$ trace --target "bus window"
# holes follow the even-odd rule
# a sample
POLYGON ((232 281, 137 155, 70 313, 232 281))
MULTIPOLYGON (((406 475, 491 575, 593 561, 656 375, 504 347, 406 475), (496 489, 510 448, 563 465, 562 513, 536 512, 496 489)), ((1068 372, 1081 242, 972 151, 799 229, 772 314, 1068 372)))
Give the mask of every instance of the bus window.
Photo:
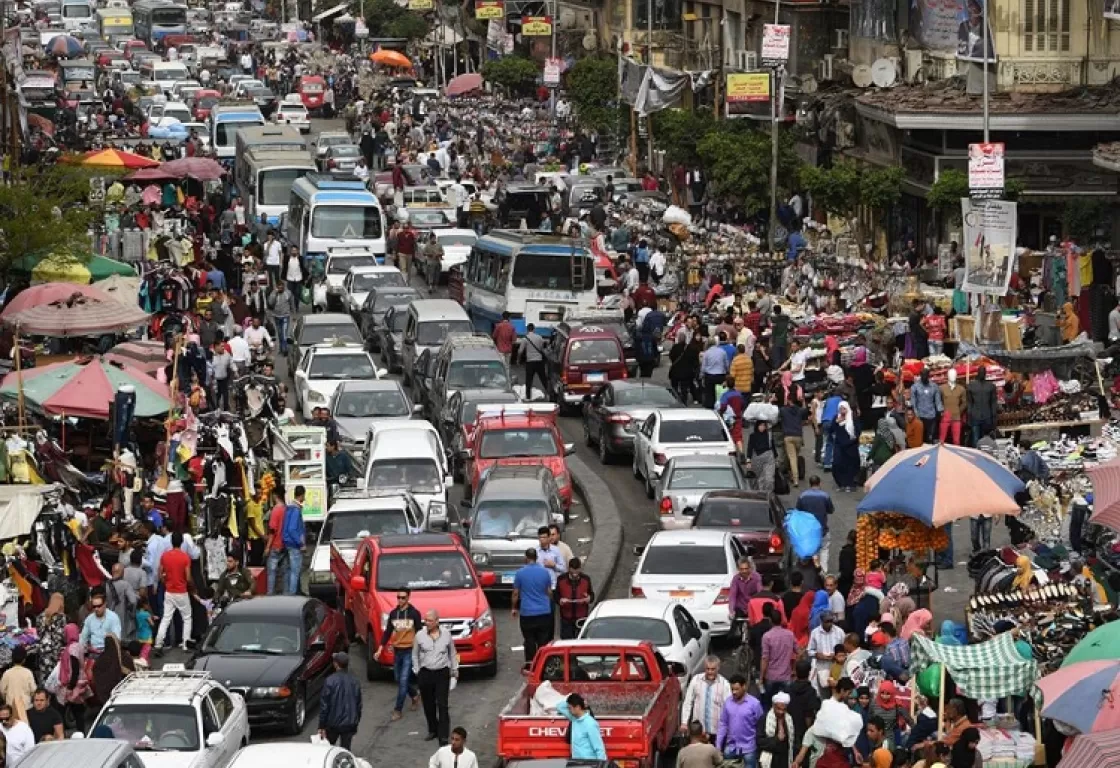
POLYGON ((544 290, 573 290, 580 291, 593 290, 595 286, 595 276, 591 260, 585 256, 576 256, 585 259, 583 286, 572 286, 571 260, 566 256, 549 256, 523 253, 518 255, 512 277, 512 285, 517 288, 544 290))

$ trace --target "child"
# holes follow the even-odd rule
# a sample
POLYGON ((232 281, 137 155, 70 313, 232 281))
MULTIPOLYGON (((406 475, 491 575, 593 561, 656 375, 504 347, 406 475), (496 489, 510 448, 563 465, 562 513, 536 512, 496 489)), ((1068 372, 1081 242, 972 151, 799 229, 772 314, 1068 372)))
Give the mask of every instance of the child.
POLYGON ((886 575, 882 568, 882 563, 878 560, 873 560, 866 575, 866 585, 880 590, 884 589, 886 581, 886 575))
POLYGON ((141 646, 139 657, 148 664, 153 642, 154 618, 150 609, 147 595, 139 595, 136 617, 137 627, 137 640, 141 646))
POLYGON ((847 660, 848 652, 846 647, 842 642, 834 647, 834 653, 833 662, 830 668, 830 687, 835 688, 840 678, 844 676, 843 672, 844 666, 847 660))
POLYGON ((866 686, 860 686, 856 691, 855 701, 851 706, 852 710, 858 713, 862 718, 865 726, 870 714, 871 697, 870 688, 866 686))
POLYGON ((891 680, 885 680, 880 683, 876 696, 870 701, 870 714, 881 718, 886 725, 888 738, 895 744, 901 743, 904 726, 908 728, 914 724, 909 715, 908 709, 902 706, 897 697, 897 686, 891 680))

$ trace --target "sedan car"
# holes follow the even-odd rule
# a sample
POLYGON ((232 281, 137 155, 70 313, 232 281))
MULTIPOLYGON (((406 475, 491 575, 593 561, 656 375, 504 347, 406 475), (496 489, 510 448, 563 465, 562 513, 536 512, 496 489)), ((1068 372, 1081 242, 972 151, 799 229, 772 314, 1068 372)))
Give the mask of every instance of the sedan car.
POLYGON ((403 274, 397 267, 386 265, 374 265, 353 267, 343 279, 341 293, 343 304, 346 310, 356 315, 360 312, 370 291, 375 288, 382 287, 405 287, 407 283, 403 274))
POLYGON ((353 175, 358 163, 362 156, 358 146, 353 144, 338 144, 330 147, 321 159, 320 170, 328 172, 333 175, 342 176, 349 176, 353 175))
POLYGON ((633 451, 634 432, 650 415, 654 409, 683 407, 670 388, 644 380, 616 380, 609 382, 595 394, 585 397, 583 409, 583 424, 585 441, 588 446, 597 446, 601 464, 609 464, 616 454, 633 451))
POLYGON ((648 641, 654 644, 676 674, 682 675, 685 686, 690 677, 703 671, 705 658, 709 651, 710 639, 707 622, 697 622, 685 608, 674 602, 656 599, 612 599, 598 602, 581 628, 579 639, 602 640, 629 640, 648 641))
POLYGON ((697 454, 681 456, 670 459, 656 484, 655 495, 658 505, 660 527, 664 530, 692 528, 695 511, 706 493, 715 490, 744 490, 750 487, 736 457, 716 454, 697 454))
POLYGON ((760 572, 784 573, 793 566, 793 557, 784 528, 785 508, 778 496, 772 492, 741 489, 737 490, 714 490, 704 494, 691 517, 691 528, 696 529, 711 529, 730 532, 746 547, 760 572))
POLYGON ((378 379, 388 373, 383 369, 377 368, 371 355, 358 345, 312 347, 306 350, 295 373, 295 392, 297 405, 301 410, 305 421, 313 418, 313 408, 328 406, 337 388, 347 381, 378 379))
POLYGON ((254 744, 241 748, 227 768, 274 768, 279 765, 292 765, 304 768, 370 768, 370 763, 345 749, 327 744, 314 744, 284 741, 272 743, 254 744))
POLYGON ((381 380, 344 381, 335 391, 330 402, 331 413, 337 424, 341 441, 347 449, 359 450, 363 447, 367 431, 373 422, 388 419, 410 419, 422 407, 418 404, 414 406, 398 380, 379 379, 381 380))
POLYGON ((322 159, 326 154, 329 148, 336 145, 350 144, 354 143, 351 137, 346 131, 325 131, 319 133, 312 143, 311 147, 316 160, 322 159))
POLYGON ((372 351, 380 351, 378 332, 389 309, 395 306, 406 307, 413 301, 421 298, 419 291, 411 287, 386 285, 376 287, 370 290, 359 312, 359 324, 362 335, 372 351))
POLYGON ((300 363, 303 351, 309 347, 333 344, 339 342, 351 344, 361 344, 362 338, 354 322, 348 315, 337 313, 322 313, 318 314, 302 314, 295 320, 288 343, 288 361, 289 371, 292 375, 300 363))
POLYGON ((461 454, 468 445, 473 431, 479 406, 520 402, 521 398, 517 393, 511 390, 479 389, 459 389, 451 395, 437 425, 451 458, 452 475, 457 481, 461 481, 463 465, 461 454))
POLYGON ((737 448, 722 418, 712 410, 701 408, 679 408, 654 411, 635 433, 633 452, 633 473, 636 478, 644 481, 647 497, 654 498, 655 484, 669 459, 676 456, 701 453, 735 455, 737 448))
POLYGON ((301 103, 284 101, 277 108, 273 116, 273 122, 282 125, 286 124, 298 128, 301 134, 310 133, 311 123, 307 108, 301 103))
POLYGON ((715 530, 656 531, 643 550, 636 570, 631 579, 631 596, 670 600, 684 606, 698 622, 706 622, 713 636, 727 635, 731 629, 731 618, 729 605, 731 580, 737 570, 738 559, 746 555, 746 549, 731 533, 715 530))
POLYGON ((342 295, 343 282, 352 267, 377 266, 377 258, 373 252, 365 249, 339 249, 327 254, 325 274, 326 272, 328 308, 332 311, 343 308, 342 295))
POLYGON ((332 653, 347 650, 349 645, 342 616, 318 600, 300 596, 264 596, 231 604, 214 621, 189 665, 192 669, 209 672, 214 679, 224 681, 230 689, 242 695, 248 704, 249 721, 252 726, 281 725, 289 735, 296 736, 302 732, 309 707, 317 703, 324 681, 333 672, 332 653))

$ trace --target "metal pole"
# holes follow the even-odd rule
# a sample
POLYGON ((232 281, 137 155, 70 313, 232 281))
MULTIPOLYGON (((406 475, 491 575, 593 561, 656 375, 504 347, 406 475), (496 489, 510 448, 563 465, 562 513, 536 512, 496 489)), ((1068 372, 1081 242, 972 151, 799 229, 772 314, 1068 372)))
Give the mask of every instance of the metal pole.
MULTIPOLYGON (((782 67, 780 64, 773 72, 771 103, 771 149, 769 242, 771 254, 777 251, 776 234, 778 224, 777 203, 778 170, 779 148, 779 108, 780 82, 782 67)), ((778 24, 781 0, 775 0, 774 25, 778 24)))
POLYGON ((982 93, 983 111, 983 139, 984 143, 989 143, 989 91, 988 74, 989 43, 988 32, 988 0, 982 0, 982 20, 983 56, 982 70, 983 74, 983 89, 982 93))
MULTIPOLYGON (((652 70, 654 56, 653 49, 653 4, 652 0, 647 0, 647 35, 648 65, 652 70)), ((652 115, 646 115, 647 135, 647 170, 652 172, 654 165, 654 138, 652 128, 652 115)))
MULTIPOLYGON (((558 6, 558 0, 555 0, 548 6, 551 10, 552 18, 550 27, 551 31, 550 50, 550 57, 555 61, 557 54, 557 40, 558 6)), ((556 102, 557 92, 559 85, 549 85, 549 105, 550 115, 555 121, 556 113, 556 102)))

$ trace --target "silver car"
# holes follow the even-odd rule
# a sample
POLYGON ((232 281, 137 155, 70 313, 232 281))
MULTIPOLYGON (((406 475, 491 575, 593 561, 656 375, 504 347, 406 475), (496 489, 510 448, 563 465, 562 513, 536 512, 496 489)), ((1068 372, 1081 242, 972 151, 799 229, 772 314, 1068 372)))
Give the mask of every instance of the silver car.
POLYGON ((360 452, 363 448, 368 428, 375 422, 386 420, 408 420, 421 410, 421 405, 413 405, 398 380, 375 380, 348 381, 341 383, 332 396, 329 406, 338 425, 340 441, 345 449, 360 452))
POLYGON ((737 457, 717 454, 695 454, 675 457, 669 460, 655 485, 655 492, 660 528, 664 530, 691 529, 697 505, 707 492, 715 490, 748 490, 748 482, 739 465, 737 457))
POLYGON ((332 146, 328 149, 323 158, 323 170, 333 175, 348 176, 353 175, 358 162, 362 157, 359 148, 352 144, 341 144, 332 146))

